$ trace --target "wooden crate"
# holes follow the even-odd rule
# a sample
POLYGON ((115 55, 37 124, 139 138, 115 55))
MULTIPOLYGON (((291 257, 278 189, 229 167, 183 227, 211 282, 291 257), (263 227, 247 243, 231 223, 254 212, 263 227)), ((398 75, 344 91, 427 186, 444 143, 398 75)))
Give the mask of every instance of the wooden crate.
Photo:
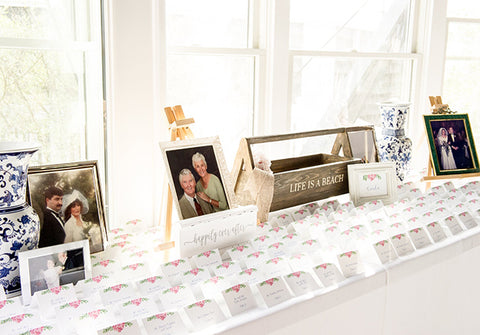
POLYGON ((242 138, 234 163, 232 171, 234 182, 234 190, 237 195, 242 192, 248 179, 254 168, 252 145, 279 141, 283 141, 337 134, 330 153, 321 153, 305 156, 272 160, 271 168, 274 174, 274 193, 270 211, 273 211, 326 198, 337 195, 348 193, 348 180, 347 165, 362 163, 362 158, 354 158, 349 138, 349 134, 365 131, 372 133, 375 161, 379 161, 375 143, 374 127, 370 126, 360 127, 339 128, 279 135, 242 138), (339 155, 343 148, 343 156, 339 155))

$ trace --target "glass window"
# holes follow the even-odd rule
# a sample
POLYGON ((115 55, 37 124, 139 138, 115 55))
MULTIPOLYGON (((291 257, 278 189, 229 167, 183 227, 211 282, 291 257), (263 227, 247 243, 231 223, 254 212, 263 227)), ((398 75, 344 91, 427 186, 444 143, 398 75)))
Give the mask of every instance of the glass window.
POLYGON ((399 100, 408 101, 410 97, 410 79, 413 64, 413 60, 376 60, 361 58, 301 57, 295 57, 293 72, 292 113, 292 131, 299 131, 332 128, 354 124, 361 120, 371 124, 380 125, 380 118, 377 103, 383 101, 399 100))
POLYGON ((449 0, 447 7, 447 17, 471 18, 480 18, 480 2, 477 0, 449 0))
MULTIPOLYGON (((99 23, 93 24, 89 18, 94 12, 99 19, 100 5, 96 0, 94 7, 88 0, 78 1, 55 0, 55 1, 27 0, 0 4, 0 37, 6 37, 0 40, 0 121, 0 132, 2 141, 38 141, 41 145, 41 149, 33 158, 33 165, 76 161, 87 159, 87 124, 92 125, 91 119, 100 120, 97 113, 103 114, 102 101, 101 76, 97 75, 102 63, 101 54, 100 31, 94 31, 94 27, 100 27, 99 23), (92 87, 99 88, 93 92, 92 87)), ((98 145, 103 146, 103 139, 97 138, 98 145)), ((96 124, 97 129, 103 129, 103 124, 96 124)), ((90 159, 102 160, 102 157, 88 157, 90 159)), ((91 134, 99 134, 90 127, 91 134)))
POLYGON ((409 34, 408 26, 409 18, 410 1, 402 0, 372 0, 368 1, 348 0, 339 0, 327 2, 314 0, 296 0, 290 2, 290 48, 298 50, 347 51, 382 52, 408 52, 407 42, 409 34))
POLYGON ((228 1, 222 0, 170 0, 166 2, 167 20, 167 38, 170 45, 185 46, 247 48, 248 42, 249 1, 245 0, 228 1))

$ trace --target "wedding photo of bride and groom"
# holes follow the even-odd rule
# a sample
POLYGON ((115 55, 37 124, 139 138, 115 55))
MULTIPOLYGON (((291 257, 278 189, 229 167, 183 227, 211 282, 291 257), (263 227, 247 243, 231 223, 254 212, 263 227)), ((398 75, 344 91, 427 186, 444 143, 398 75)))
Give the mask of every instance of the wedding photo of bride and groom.
POLYGON ((433 136, 435 140, 435 146, 441 170, 449 170, 470 169, 474 167, 472 156, 470 141, 466 132, 463 121, 453 120, 451 121, 442 121, 432 122, 432 126, 433 136))

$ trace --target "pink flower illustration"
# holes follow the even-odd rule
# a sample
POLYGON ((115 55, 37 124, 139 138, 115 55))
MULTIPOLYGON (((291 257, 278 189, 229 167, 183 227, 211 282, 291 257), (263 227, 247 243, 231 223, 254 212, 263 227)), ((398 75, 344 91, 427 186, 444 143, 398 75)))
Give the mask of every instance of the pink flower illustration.
POLYGON ((137 219, 136 220, 132 220, 128 222, 127 223, 127 224, 131 224, 136 225, 141 221, 137 219))
POLYGON ((39 335, 42 334, 45 328, 46 327, 41 326, 43 327, 40 327, 33 329, 29 331, 29 334, 35 335, 39 335))
POLYGON ((120 333, 121 332, 122 332, 125 327, 125 323, 121 323, 119 324, 113 325, 112 327, 115 331, 120 333))
POLYGON ((288 233, 285 237, 289 239, 294 239, 292 238, 296 235, 292 233, 289 234, 288 233))
POLYGON ((178 267, 179 263, 180 265, 180 260, 176 260, 171 262, 170 263, 170 264, 176 266, 174 267, 178 267))
POLYGON ((211 251, 209 251, 201 253, 208 258, 210 257, 211 253, 211 251))
POLYGON ((139 264, 137 263, 135 264, 133 264, 129 265, 129 268, 133 270, 136 270, 138 268, 139 264))
POLYGON ((259 258, 261 254, 260 252, 255 252, 250 255, 256 257, 254 258, 259 258))
POLYGON ((325 263, 318 266, 320 267, 326 270, 326 269, 328 265, 328 263, 325 263))
POLYGON ((56 286, 58 287, 54 287, 49 290, 56 295, 57 295, 61 292, 62 288, 61 286, 56 286))
POLYGON ((412 229, 411 232, 420 233, 418 232, 422 229, 420 228, 414 228, 416 229, 412 229))
POLYGON ((253 269, 249 268, 251 269, 247 269, 243 271, 249 275, 252 275, 253 271, 253 269))
POLYGON ((75 308, 75 309, 79 307, 81 303, 81 300, 77 300, 77 301, 70 302, 68 303, 71 307, 75 308))
POLYGON ((273 257, 270 261, 276 264, 278 264, 278 263, 280 260, 280 258, 276 257, 274 259, 273 257))
POLYGON ((264 228, 265 227, 265 223, 264 222, 262 223, 258 223, 258 225, 260 228, 264 228))
POLYGON ((91 280, 97 283, 101 282, 101 281, 103 277, 104 276, 100 275, 98 276, 90 278, 93 279, 91 280))
POLYGON ((303 243, 305 243, 311 246, 315 241, 316 240, 308 240, 303 243))
POLYGON ((292 275, 298 278, 300 277, 302 273, 300 271, 292 273, 292 275))
POLYGON ((136 299, 130 301, 130 302, 135 305, 138 306, 142 303, 142 298, 138 298, 136 299))
POLYGON ((369 174, 368 176, 367 174, 367 179, 371 181, 373 181, 375 179, 376 175, 377 174, 369 174))
POLYGON ((270 246, 273 247, 277 249, 280 247, 280 243, 278 242, 275 243, 270 246))
POLYGON ((92 311, 87 313, 88 315, 89 316, 94 319, 97 319, 100 314, 101 310, 94 310, 96 311, 92 311))
POLYGON ((241 252, 243 252, 243 251, 245 247, 246 246, 237 246, 236 249, 237 250, 241 252))
POLYGON ((231 262, 224 262, 223 264, 222 262, 222 267, 226 268, 227 270, 229 268, 231 264, 229 263, 231 262))
POLYGON ((203 308, 206 302, 204 301, 206 300, 201 300, 203 301, 199 301, 194 304, 198 306, 201 308, 203 308))
POLYGON ((117 293, 122 289, 122 285, 121 284, 117 284, 119 285, 111 286, 111 289, 117 293))
POLYGON ((237 293, 240 291, 241 287, 241 285, 236 285, 230 288, 237 293))
POLYGON ((172 287, 169 289, 172 293, 177 294, 179 292, 180 288, 180 286, 176 286, 172 287))
POLYGON ((279 215, 279 218, 285 219, 286 218, 286 214, 283 214, 279 215))
POLYGON ((263 242, 264 242, 266 238, 269 238, 265 235, 261 235, 263 236, 259 236, 258 239, 263 242))
POLYGON ((342 255, 348 256, 346 257, 351 258, 352 255, 356 253, 352 251, 348 251, 350 252, 346 252, 342 255))
POLYGON ((385 246, 386 241, 384 240, 385 241, 381 241, 376 244, 378 245, 385 246))
POLYGON ((121 239, 125 240, 131 235, 129 234, 124 234, 116 236, 121 239))
POLYGON ((190 274, 191 273, 196 276, 197 276, 199 272, 199 268, 195 268, 195 269, 190 270, 190 274))
POLYGON ((114 245, 118 246, 122 248, 126 246, 125 245, 127 244, 127 241, 121 241, 123 242, 119 242, 114 245))
POLYGON ((272 278, 265 281, 265 283, 269 284, 270 286, 274 286, 273 285, 275 281, 274 278, 272 278))
POLYGON ((107 267, 109 265, 110 261, 111 260, 103 260, 105 261, 101 261, 100 264, 101 265, 104 267, 107 267))
POLYGON ((115 228, 117 229, 112 229, 111 231, 112 233, 117 234, 121 231, 121 228, 115 228))
POLYGON ((166 316, 167 318, 167 313, 161 313, 156 315, 157 318, 163 320, 161 321, 165 320, 166 316))
POLYGON ((435 227, 437 223, 435 222, 430 223, 428 226, 433 227, 435 227))
POLYGON ((400 228, 398 227, 402 224, 401 223, 397 223, 399 222, 392 224, 391 227, 400 228))
POLYGON ((152 276, 154 277, 150 277, 146 279, 148 282, 152 283, 152 284, 156 282, 157 279, 156 276, 152 276))
POLYGON ((433 213, 431 212, 427 212, 423 215, 426 216, 430 217, 433 213))
POLYGON ((24 319, 25 318, 25 314, 21 314, 19 315, 18 315, 11 317, 11 320, 17 323, 21 323, 24 319))
POLYGON ((276 227, 272 229, 274 231, 278 233, 280 231, 280 227, 276 227))
POLYGON ((211 277, 209 280, 212 282, 216 284, 219 280, 219 277, 217 276, 213 276, 215 277, 211 277))

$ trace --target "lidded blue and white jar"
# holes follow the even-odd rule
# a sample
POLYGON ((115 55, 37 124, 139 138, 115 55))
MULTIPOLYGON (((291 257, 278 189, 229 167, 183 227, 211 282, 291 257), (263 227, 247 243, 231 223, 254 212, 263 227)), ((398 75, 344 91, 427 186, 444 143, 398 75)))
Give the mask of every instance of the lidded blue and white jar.
POLYGON ((35 249, 38 245, 40 226, 40 221, 38 216, 34 210, 26 201, 26 190, 28 165, 31 157, 39 148, 37 144, 17 142, 0 142, 0 283, 4 288, 7 295, 20 292, 20 279, 18 257, 18 252, 21 251, 35 249))
POLYGON ((378 104, 380 110, 382 121, 381 133, 377 137, 377 144, 379 152, 379 157, 382 162, 394 162, 396 167, 396 174, 400 181, 404 180, 411 159, 412 141, 405 136, 405 127, 411 103, 382 102, 378 104))

